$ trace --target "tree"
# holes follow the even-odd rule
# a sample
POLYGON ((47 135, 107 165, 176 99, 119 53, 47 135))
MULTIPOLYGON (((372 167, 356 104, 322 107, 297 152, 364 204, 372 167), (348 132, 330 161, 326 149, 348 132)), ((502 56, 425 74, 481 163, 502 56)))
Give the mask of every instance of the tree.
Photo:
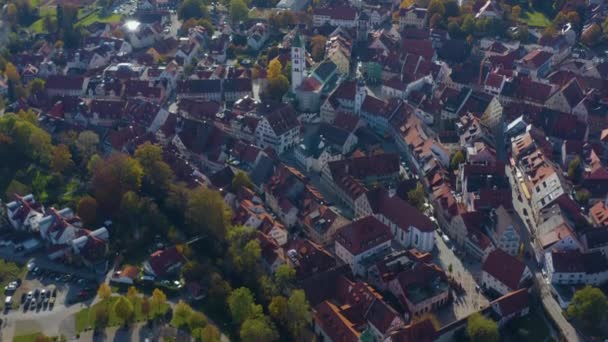
POLYGON ((219 192, 200 187, 192 192, 188 200, 188 204, 186 210, 186 220, 191 232, 197 234, 204 233, 221 242, 225 239, 228 226, 230 222, 232 215, 229 208, 225 203, 219 192))
POLYGON ((248 175, 244 172, 242 171, 238 171, 234 176, 232 182, 232 189, 233 191, 237 191, 243 187, 245 187, 251 189, 253 188, 253 184, 250 179, 248 175))
POLYGON ((242 287, 232 291, 230 295, 227 300, 230 311, 234 321, 238 324, 240 324, 249 319, 253 319, 261 315, 262 315, 262 306, 255 304, 253 295, 249 289, 244 287, 242 287))
POLYGON ((515 6, 513 6, 511 10, 511 16, 513 20, 517 20, 520 18, 522 11, 522 10, 521 6, 517 5, 515 6))
POLYGON ((181 299, 175 306, 173 310, 173 314, 171 324, 176 327, 179 328, 186 325, 193 311, 191 307, 181 299))
POLYGON ((20 75, 15 65, 9 62, 5 65, 5 67, 4 72, 8 80, 9 80, 16 83, 20 83, 20 75))
POLYGON ((296 273, 295 269, 291 266, 286 264, 281 264, 276 270, 274 275, 276 282, 280 289, 286 289, 292 283, 295 278, 296 273))
POLYGON ((607 318, 608 306, 608 300, 603 292, 598 288, 587 285, 583 288, 575 292, 571 302, 567 309, 568 315, 584 324, 586 328, 596 328, 607 318))
POLYGON ((282 98, 289 89, 289 80, 284 75, 280 75, 275 79, 268 79, 268 85, 267 90, 268 96, 273 99, 278 101, 282 99, 282 98))
POLYGON ((139 292, 135 286, 131 286, 128 288, 127 297, 131 302, 134 306, 135 305, 135 301, 139 296, 139 292))
POLYGON ((112 293, 112 291, 110 287, 107 283, 103 282, 105 283, 101 283, 98 289, 97 294, 103 301, 104 299, 104 301, 109 299, 112 293))
POLYGON ((125 324, 131 320, 133 316, 134 310, 133 304, 124 296, 120 296, 114 304, 113 309, 116 316, 125 324))
POLYGON ((208 15, 206 7, 202 0, 186 0, 181 3, 178 9, 178 16, 180 20, 185 21, 191 18, 199 19, 207 16, 208 15))
POLYGON ((427 14, 429 18, 432 18, 434 15, 438 14, 441 21, 446 12, 446 9, 442 0, 431 0, 428 6, 427 10, 427 14))
POLYGON ((227 235, 227 239, 229 243, 228 253, 229 259, 237 274, 241 274, 246 272, 250 272, 256 268, 257 264, 261 257, 261 249, 259 243, 254 238, 255 231, 250 228, 242 226, 237 226, 230 229, 227 235))
POLYGON ((237 23, 247 18, 248 12, 248 8, 246 3, 242 0, 230 0, 230 17, 234 23, 237 23))
POLYGON ((97 201, 92 197, 87 195, 81 198, 78 203, 77 208, 77 212, 78 216, 82 219, 85 226, 92 226, 96 223, 97 219, 97 201))
POLYGON ((160 316, 166 313, 166 312, 168 308, 166 304, 167 300, 167 298, 163 291, 159 289, 154 289, 150 303, 151 304, 152 312, 153 316, 160 316))
POLYGON ((241 326, 240 332, 239 334, 242 342, 254 342, 265 341, 270 342, 278 340, 279 337, 275 327, 272 323, 268 318, 264 316, 259 316, 261 317, 252 318, 245 320, 241 326))
POLYGON ((288 313, 287 318, 288 327, 293 337, 294 336, 301 336, 306 325, 310 322, 311 316, 310 308, 303 290, 293 290, 288 300, 288 313))
POLYGON ((472 14, 466 14, 463 19, 462 26, 461 24, 461 29, 464 34, 469 35, 474 33, 476 28, 475 25, 475 20, 472 14))
POLYGON ((271 60, 268 66, 267 75, 268 80, 276 80, 281 74, 282 66, 281 62, 277 59, 276 58, 272 60, 271 60))
POLYGON ((312 58, 316 61, 321 61, 323 58, 325 51, 325 47, 327 40, 325 36, 321 35, 316 35, 311 38, 311 52, 312 58))
POLYGON ((150 310, 150 302, 148 298, 149 297, 144 296, 142 299, 141 308, 142 315, 147 319, 149 318, 150 310))
POLYGON ((113 154, 100 164, 94 172, 92 179, 92 190, 102 210, 106 212, 111 213, 118 209, 121 202, 117 200, 122 198, 124 193, 131 191, 138 191, 141 185, 143 174, 143 170, 139 162, 125 154, 113 154))
POLYGON ((577 156, 577 157, 570 161, 568 165, 568 177, 572 179, 576 182, 578 181, 581 175, 581 170, 580 166, 581 162, 580 157, 577 156))
POLYGON ((451 159, 450 165, 452 169, 453 170, 457 170, 460 164, 462 164, 465 160, 465 158, 463 152, 459 150, 460 151, 455 152, 451 159))
POLYGON ((198 340, 196 341, 209 342, 220 342, 221 336, 220 332, 219 331, 214 325, 208 324, 200 331, 199 336, 201 337, 196 339, 198 340))
POLYGON ((143 184, 143 189, 148 189, 151 194, 157 196, 161 196, 165 195, 173 178, 173 173, 170 167, 162 158, 162 148, 147 142, 138 147, 135 152, 134 157, 141 165, 144 171, 143 184))
POLYGON ((99 305, 95 310, 94 315, 94 319, 95 327, 98 328, 102 328, 106 326, 109 318, 108 307, 104 305, 99 305))
POLYGON ((187 324, 190 331, 193 331, 204 327, 208 324, 207 317, 202 313, 198 311, 192 311, 190 315, 187 320, 187 324))
POLYGON ((88 161, 91 156, 95 153, 100 142, 99 137, 95 132, 89 131, 84 131, 79 134, 77 139, 75 143, 76 147, 79 152, 81 157, 84 161, 88 161))
POLYGON ((575 194, 575 199, 580 203, 584 205, 587 205, 589 200, 591 196, 590 192, 586 189, 579 189, 581 190, 577 190, 575 194))
POLYGON ((287 299, 283 296, 274 296, 268 306, 268 310, 272 318, 279 322, 286 322, 288 315, 288 303, 287 299))
POLYGON ((425 194, 424 189, 421 183, 418 183, 415 189, 412 190, 407 193, 408 200, 410 204, 418 208, 418 209, 422 209, 425 202, 425 194))
POLYGON ((35 79, 29 82, 28 87, 30 95, 31 94, 37 94, 43 92, 45 89, 45 85, 46 81, 42 79, 38 78, 35 79))
POLYGON ((468 335, 471 342, 495 342, 499 341, 500 337, 498 329, 498 325, 494 321, 483 316, 479 313, 475 313, 468 317, 466 330, 468 335))
POLYGON ((600 36, 601 38, 602 31, 599 25, 594 23, 589 28, 585 29, 581 37, 582 42, 587 45, 589 46, 593 46, 597 44, 599 41, 600 36))
POLYGON ((63 172, 72 168, 74 164, 72 160, 72 156, 69 149, 66 145, 60 144, 52 149, 51 169, 55 172, 59 173, 63 173, 63 172))

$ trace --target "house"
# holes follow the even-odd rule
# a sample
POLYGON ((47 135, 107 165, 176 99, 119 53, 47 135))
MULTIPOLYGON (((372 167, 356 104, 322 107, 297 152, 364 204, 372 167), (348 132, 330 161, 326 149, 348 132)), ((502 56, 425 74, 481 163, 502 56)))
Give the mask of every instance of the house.
POLYGON ((449 299, 450 288, 447 276, 443 270, 434 264, 420 263, 415 263, 411 269, 399 273, 389 284, 389 290, 400 302, 406 310, 409 317, 412 318, 428 312, 431 312, 448 303, 449 299))
POLYGON ((400 31, 407 27, 411 27, 419 29, 423 29, 426 25, 427 21, 427 9, 423 7, 419 7, 413 4, 408 7, 400 8, 399 13, 399 25, 400 31))
POLYGON ((247 45, 252 49, 257 51, 262 48, 269 36, 269 27, 264 23, 257 23, 247 30, 247 45))
POLYGON ((158 279, 162 279, 176 272, 184 265, 186 261, 185 257, 180 253, 176 247, 172 247, 165 249, 156 251, 152 253, 144 264, 144 271, 148 274, 153 276, 158 279))
POLYGON ((577 250, 563 250, 553 249, 545 254, 545 268, 547 272, 547 280, 551 283, 557 285, 565 285, 586 284, 595 286, 599 286, 608 281, 608 260, 605 254, 599 251, 591 252, 581 252, 577 250))
POLYGON ((486 226, 488 233, 488 235, 492 240, 495 246, 513 256, 517 256, 520 251, 520 230, 525 229, 517 224, 509 212, 501 205, 497 209, 493 209, 490 213, 489 218, 489 222, 486 226))
POLYGON ((243 198, 237 202, 237 206, 234 210, 234 215, 233 222, 239 225, 262 231, 267 235, 271 237, 281 246, 286 244, 288 240, 288 233, 285 227, 277 220, 275 220, 262 204, 261 199, 257 198, 243 198))
POLYGON ((253 96, 252 89, 252 80, 249 78, 228 78, 223 80, 222 85, 224 100, 228 102, 234 102, 240 99, 253 96))
POLYGON ((500 249, 496 249, 489 254, 483 262, 482 271, 482 277, 481 284, 485 289, 493 291, 501 295, 505 295, 508 293, 521 288, 524 284, 532 275, 530 271, 524 263, 500 249))
POLYGON ((511 320, 528 315, 530 308, 530 295, 526 288, 511 292, 491 302, 490 304, 495 314, 500 318, 498 321, 498 325, 502 327, 511 320))
POLYGON ((383 251, 389 248, 392 237, 390 228, 372 216, 367 216, 338 229, 335 235, 335 252, 337 257, 343 262, 349 265, 355 275, 362 275, 365 271, 362 264, 362 261, 383 251))
POLYGON ((309 238, 316 243, 322 245, 327 245, 333 242, 334 236, 338 229, 350 223, 349 220, 326 205, 322 205, 317 208, 306 215, 301 221, 304 230, 309 238))
POLYGON ((330 35, 326 44, 325 54, 326 58, 330 59, 337 67, 338 72, 343 75, 347 75, 350 71, 350 62, 352 51, 352 39, 349 33, 344 29, 338 26, 330 35))
POLYGON ((178 99, 186 98, 203 99, 210 101, 216 101, 220 102, 222 99, 222 87, 221 80, 217 79, 188 79, 177 82, 177 95, 178 99))
POLYGON ((33 194, 29 194, 23 197, 16 194, 14 194, 15 200, 6 204, 7 217, 14 229, 27 231, 38 230, 37 223, 43 216, 44 208, 41 203, 37 203, 33 194))
POLYGON ((278 104, 262 104, 264 113, 255 130, 256 144, 262 148, 271 148, 280 155, 286 151, 296 146, 299 141, 300 128, 300 124, 294 112, 294 110, 290 105, 278 104))
POLYGON ((111 282, 129 285, 133 285, 138 279, 140 271, 136 266, 129 265, 125 265, 121 270, 115 272, 110 280, 111 282))
POLYGON ((517 71, 523 75, 527 75, 533 78, 538 79, 547 76, 552 66, 552 53, 542 50, 536 49, 530 52, 521 59, 516 65, 517 71))
POLYGON ((299 238, 288 242, 284 247, 287 258, 286 262, 295 269, 295 279, 299 281, 310 277, 321 272, 328 270, 336 266, 336 262, 335 258, 330 252, 319 245, 309 240, 299 238))
POLYGON ((360 206, 359 211, 355 213, 355 217, 364 217, 369 215, 373 215, 381 222, 389 227, 395 240, 406 248, 414 248, 423 252, 429 252, 433 250, 435 241, 434 231, 435 227, 431 220, 417 209, 405 201, 381 187, 378 187, 367 192, 365 198, 369 204, 360 206))
POLYGON ((331 295, 325 296, 324 300, 314 306, 312 327, 319 340, 328 341, 358 342, 367 335, 370 340, 379 341, 393 331, 405 327, 405 323, 398 313, 384 301, 382 296, 366 283, 353 281, 340 274, 334 282, 328 282, 326 287, 332 288, 331 295))
POLYGON ((327 24, 334 27, 341 26, 339 27, 354 28, 357 24, 359 15, 357 10, 355 7, 347 6, 338 6, 334 7, 315 7, 313 13, 313 27, 320 27, 327 24))
POLYGON ((391 332, 385 341, 398 342, 429 342, 436 341, 440 337, 438 332, 430 319, 426 318, 425 319, 413 321, 406 326, 391 332))
POLYGON ((545 105, 547 108, 567 113, 573 113, 584 120, 587 118, 587 112, 585 106, 583 106, 583 101, 585 100, 586 94, 584 90, 576 78, 572 78, 570 81, 557 91, 546 101, 545 105))
POLYGON ((84 96, 86 90, 88 86, 88 78, 77 76, 51 75, 46 79, 45 87, 49 97, 62 96, 75 96, 80 97, 84 96))
POLYGON ((351 152, 358 140, 357 136, 354 133, 327 123, 321 123, 318 127, 316 134, 310 134, 300 142, 295 151, 295 157, 299 164, 309 171, 321 172, 328 162, 342 159, 343 157, 351 152))

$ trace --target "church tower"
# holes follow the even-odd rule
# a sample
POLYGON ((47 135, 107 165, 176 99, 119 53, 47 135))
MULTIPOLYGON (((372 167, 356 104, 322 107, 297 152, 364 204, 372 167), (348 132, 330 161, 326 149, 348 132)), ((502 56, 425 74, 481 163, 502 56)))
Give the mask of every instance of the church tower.
POLYGON ((302 82, 304 78, 304 72, 306 67, 305 54, 305 48, 304 43, 300 36, 299 32, 296 32, 291 48, 291 75, 292 93, 299 87, 302 82))

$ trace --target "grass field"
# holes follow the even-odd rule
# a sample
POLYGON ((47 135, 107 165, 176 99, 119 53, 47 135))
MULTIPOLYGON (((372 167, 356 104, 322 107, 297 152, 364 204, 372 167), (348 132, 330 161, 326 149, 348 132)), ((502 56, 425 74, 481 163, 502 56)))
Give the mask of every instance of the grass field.
MULTIPOLYGON (((98 308, 106 306, 109 314, 106 326, 117 326, 123 323, 116 315, 113 309, 113 304, 117 301, 119 297, 113 295, 109 300, 100 302, 88 308, 86 308, 75 314, 75 321, 76 331, 81 332, 89 328, 95 328, 95 313, 98 308)), ((139 322, 149 319, 143 315, 141 309, 142 297, 136 297, 134 305, 134 321, 139 322)), ((169 305, 165 303, 165 306, 168 310, 169 305)))
MULTIPOLYGON (((11 262, 8 262, 4 260, 0 260, 0 290, 4 293, 4 288, 8 283, 17 279, 23 279, 27 271, 26 267, 22 265, 21 266, 11 262)), ((0 302, 0 309, 4 309, 4 301, 5 297, 4 294, 0 297, 2 299, 0 302)), ((14 295, 13 303, 15 308, 15 304, 20 303, 14 295)))
POLYGON ((525 11, 522 15, 521 20, 528 24, 529 26, 538 27, 546 27, 550 25, 551 21, 546 16, 546 15, 541 12, 537 11, 532 12, 528 11, 525 11))
POLYGON ((79 20, 76 24, 77 26, 81 26, 85 27, 92 24, 97 22, 106 23, 112 23, 119 22, 122 18, 123 17, 119 14, 113 14, 105 17, 101 17, 100 14, 101 14, 99 10, 79 20))

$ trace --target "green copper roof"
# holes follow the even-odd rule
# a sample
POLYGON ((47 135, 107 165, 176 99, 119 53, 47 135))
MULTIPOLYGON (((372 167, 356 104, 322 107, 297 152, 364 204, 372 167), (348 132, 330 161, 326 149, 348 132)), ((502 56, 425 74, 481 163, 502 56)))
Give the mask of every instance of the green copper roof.
POLYGON ((296 47, 300 47, 303 48, 304 46, 302 39, 301 39, 299 31, 297 31, 294 38, 292 45, 296 47))

